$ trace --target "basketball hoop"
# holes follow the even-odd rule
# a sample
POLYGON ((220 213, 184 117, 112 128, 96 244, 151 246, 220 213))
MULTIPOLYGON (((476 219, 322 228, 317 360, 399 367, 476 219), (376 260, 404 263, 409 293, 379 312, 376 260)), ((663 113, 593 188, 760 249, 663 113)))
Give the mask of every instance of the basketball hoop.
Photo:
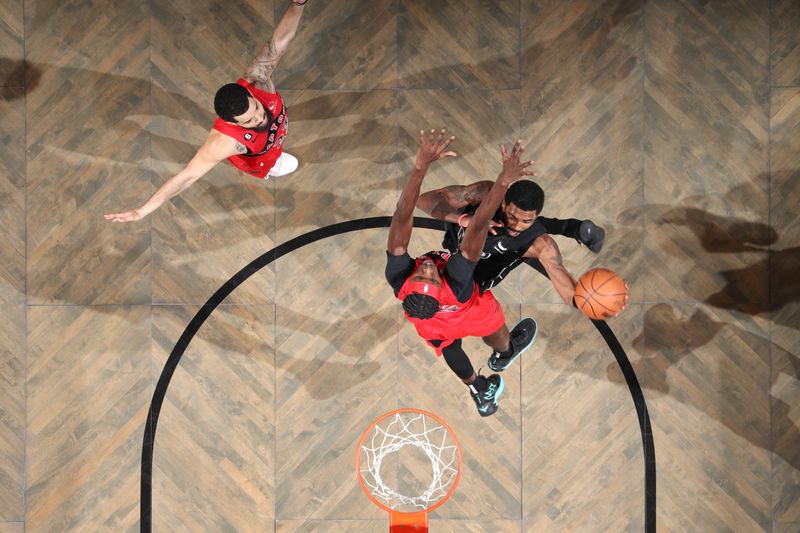
POLYGON ((461 453, 460 446, 453 432, 441 419, 430 413, 419 409, 405 408, 392 411, 380 416, 366 430, 359 441, 356 451, 356 470, 359 483, 364 491, 375 504, 390 513, 390 533, 422 533, 428 531, 427 519, 428 513, 439 507, 452 495, 460 479, 461 463, 461 453), (396 460, 386 460, 391 455, 396 455, 396 460))

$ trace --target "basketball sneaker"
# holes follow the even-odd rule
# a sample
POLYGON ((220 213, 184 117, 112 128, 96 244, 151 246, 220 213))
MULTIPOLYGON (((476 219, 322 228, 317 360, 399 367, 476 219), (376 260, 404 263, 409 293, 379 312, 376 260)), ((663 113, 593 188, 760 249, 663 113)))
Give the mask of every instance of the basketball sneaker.
POLYGON ((504 381, 502 377, 497 374, 493 374, 485 378, 487 383, 487 388, 483 391, 478 391, 472 386, 470 386, 471 395, 476 404, 480 416, 485 417, 492 415, 498 410, 498 400, 504 389, 504 381))
POLYGON ((584 220, 580 225, 578 233, 578 241, 588 247, 592 252, 597 253, 602 249, 604 243, 605 233, 603 228, 595 224, 590 220, 584 220))
POLYGON ((535 320, 531 318, 525 318, 515 325, 510 334, 510 343, 512 350, 512 355, 508 357, 501 357, 497 351, 493 351, 488 360, 488 365, 492 371, 501 372, 507 368, 512 362, 531 346, 537 334, 537 324, 535 320))
POLYGON ((268 173, 268 177, 281 177, 293 173, 298 167, 299 163, 298 159, 290 154, 283 152, 278 158, 273 166, 268 173))

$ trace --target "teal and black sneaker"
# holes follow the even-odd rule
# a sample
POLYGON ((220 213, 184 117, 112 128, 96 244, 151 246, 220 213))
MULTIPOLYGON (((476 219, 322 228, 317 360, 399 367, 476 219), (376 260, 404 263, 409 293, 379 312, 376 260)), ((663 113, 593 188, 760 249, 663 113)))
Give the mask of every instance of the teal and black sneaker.
POLYGON ((504 370, 518 357, 532 345, 537 333, 537 324, 535 320, 531 318, 525 318, 518 323, 510 332, 510 342, 512 350, 512 355, 506 358, 502 357, 494 350, 488 360, 488 365, 492 371, 499 372, 504 370))
POLYGON ((478 391, 471 387, 471 394, 476 404, 479 413, 482 417, 486 417, 495 413, 498 408, 498 400, 504 389, 504 381, 502 377, 497 374, 493 374, 485 378, 489 387, 483 391, 478 391))

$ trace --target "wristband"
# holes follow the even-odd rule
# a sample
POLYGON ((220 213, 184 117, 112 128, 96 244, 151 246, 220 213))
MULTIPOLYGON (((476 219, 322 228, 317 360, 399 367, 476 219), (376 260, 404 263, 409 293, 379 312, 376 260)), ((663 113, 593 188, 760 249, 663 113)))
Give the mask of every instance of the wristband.
POLYGON ((467 227, 463 225, 462 222, 463 219, 469 215, 467 213, 463 213, 465 214, 460 215, 457 222, 459 226, 460 227, 464 228, 467 227))

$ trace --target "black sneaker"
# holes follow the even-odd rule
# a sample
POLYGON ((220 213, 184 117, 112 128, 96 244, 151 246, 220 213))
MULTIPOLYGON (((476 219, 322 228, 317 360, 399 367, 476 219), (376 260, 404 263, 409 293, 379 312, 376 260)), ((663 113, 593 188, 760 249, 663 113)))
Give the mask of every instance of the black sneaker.
POLYGON ((588 247, 592 252, 597 253, 602 249, 604 243, 605 233, 604 229, 596 225, 590 220, 584 220, 579 227, 578 238, 577 240, 588 247))
POLYGON ((498 410, 498 400, 504 389, 504 381, 502 377, 497 374, 493 374, 485 378, 487 382, 488 386, 486 390, 480 392, 471 390, 471 394, 476 404, 480 416, 485 417, 492 415, 498 410))
POLYGON ((498 352, 493 351, 488 360, 488 365, 492 371, 499 372, 504 370, 518 357, 532 345, 537 333, 537 324, 535 320, 531 318, 525 318, 518 323, 510 332, 510 344, 513 351, 511 356, 506 358, 500 356, 498 352))

